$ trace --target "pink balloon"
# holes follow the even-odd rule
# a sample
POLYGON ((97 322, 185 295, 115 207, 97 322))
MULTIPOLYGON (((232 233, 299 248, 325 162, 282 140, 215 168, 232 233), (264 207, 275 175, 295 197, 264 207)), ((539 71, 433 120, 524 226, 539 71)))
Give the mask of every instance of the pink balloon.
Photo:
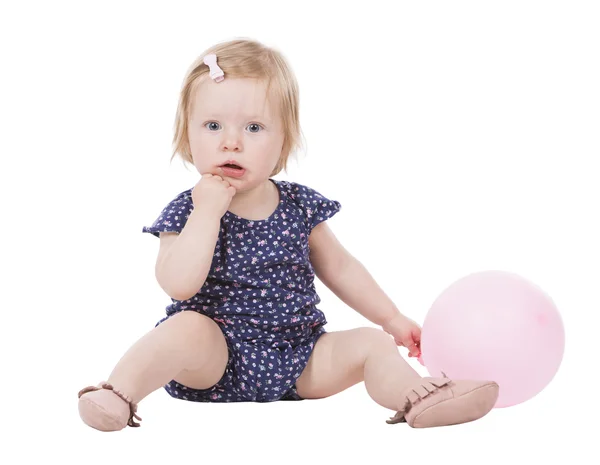
POLYGON ((446 289, 435 301, 426 316, 422 329, 421 344, 422 362, 432 376, 440 376, 443 371, 449 378, 491 380, 496 381, 500 388, 496 408, 512 406, 527 401, 543 390, 553 379, 562 361, 565 342, 564 326, 560 315, 552 300, 538 287, 515 274, 499 271, 485 271, 471 274, 459 280, 446 289))

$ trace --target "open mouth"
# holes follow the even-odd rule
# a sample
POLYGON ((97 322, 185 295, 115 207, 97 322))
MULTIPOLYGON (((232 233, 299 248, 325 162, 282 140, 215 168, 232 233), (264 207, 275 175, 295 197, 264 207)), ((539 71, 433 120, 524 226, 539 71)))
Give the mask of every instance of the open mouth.
POLYGON ((245 169, 237 164, 232 162, 228 162, 220 166, 220 168, 224 175, 229 177, 238 178, 243 177, 246 171, 245 169))

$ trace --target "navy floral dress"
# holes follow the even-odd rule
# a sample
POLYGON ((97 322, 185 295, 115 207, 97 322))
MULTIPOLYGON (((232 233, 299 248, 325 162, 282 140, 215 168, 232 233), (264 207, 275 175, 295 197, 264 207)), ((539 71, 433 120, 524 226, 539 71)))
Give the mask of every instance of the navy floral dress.
MULTIPOLYGON (((166 315, 157 325, 180 311, 196 311, 209 317, 219 325, 228 344, 229 358, 224 375, 218 383, 210 388, 201 390, 189 388, 173 380, 164 387, 171 396, 185 400, 203 402, 268 402, 280 400, 303 400, 296 392, 295 382, 305 367, 318 338, 325 333, 326 317, 316 306, 321 302, 314 286, 315 275, 309 259, 308 237, 315 226, 336 214, 342 206, 338 201, 329 200, 313 189, 294 182, 270 179, 279 189, 279 204, 270 217, 259 221, 244 219, 228 211, 222 217, 211 268, 205 282, 194 297, 184 301, 174 300, 166 308, 166 315)), ((188 189, 175 197, 163 210, 151 226, 144 226, 142 230, 158 237, 161 232, 181 232, 193 208, 192 189, 188 189)))

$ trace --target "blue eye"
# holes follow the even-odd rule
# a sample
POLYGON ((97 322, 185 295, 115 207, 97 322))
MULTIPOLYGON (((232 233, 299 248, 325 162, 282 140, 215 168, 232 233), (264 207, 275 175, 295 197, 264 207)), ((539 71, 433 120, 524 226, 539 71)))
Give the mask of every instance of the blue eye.
MULTIPOLYGON (((255 127, 259 129, 259 130, 263 128, 259 125, 255 123, 251 123, 248 127, 255 127)), ((251 131, 249 132, 256 133, 261 131, 251 131)))
MULTIPOLYGON (((207 127, 208 130, 212 132, 216 131, 216 130, 220 129, 220 124, 214 121, 212 121, 210 122, 205 123, 204 127, 207 127)), ((247 126, 249 128, 254 128, 249 131, 252 133, 259 133, 262 128, 263 130, 262 126, 256 123, 252 123, 247 126)))

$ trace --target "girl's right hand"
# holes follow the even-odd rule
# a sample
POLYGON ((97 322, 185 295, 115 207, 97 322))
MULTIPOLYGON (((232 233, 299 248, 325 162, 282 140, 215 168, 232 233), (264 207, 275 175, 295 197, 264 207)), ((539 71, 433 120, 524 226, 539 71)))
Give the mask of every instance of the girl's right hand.
POLYGON ((236 192, 235 187, 231 186, 228 181, 217 175, 208 173, 204 174, 192 190, 192 199, 195 209, 200 208, 212 215, 216 216, 220 219, 226 212, 236 192))

